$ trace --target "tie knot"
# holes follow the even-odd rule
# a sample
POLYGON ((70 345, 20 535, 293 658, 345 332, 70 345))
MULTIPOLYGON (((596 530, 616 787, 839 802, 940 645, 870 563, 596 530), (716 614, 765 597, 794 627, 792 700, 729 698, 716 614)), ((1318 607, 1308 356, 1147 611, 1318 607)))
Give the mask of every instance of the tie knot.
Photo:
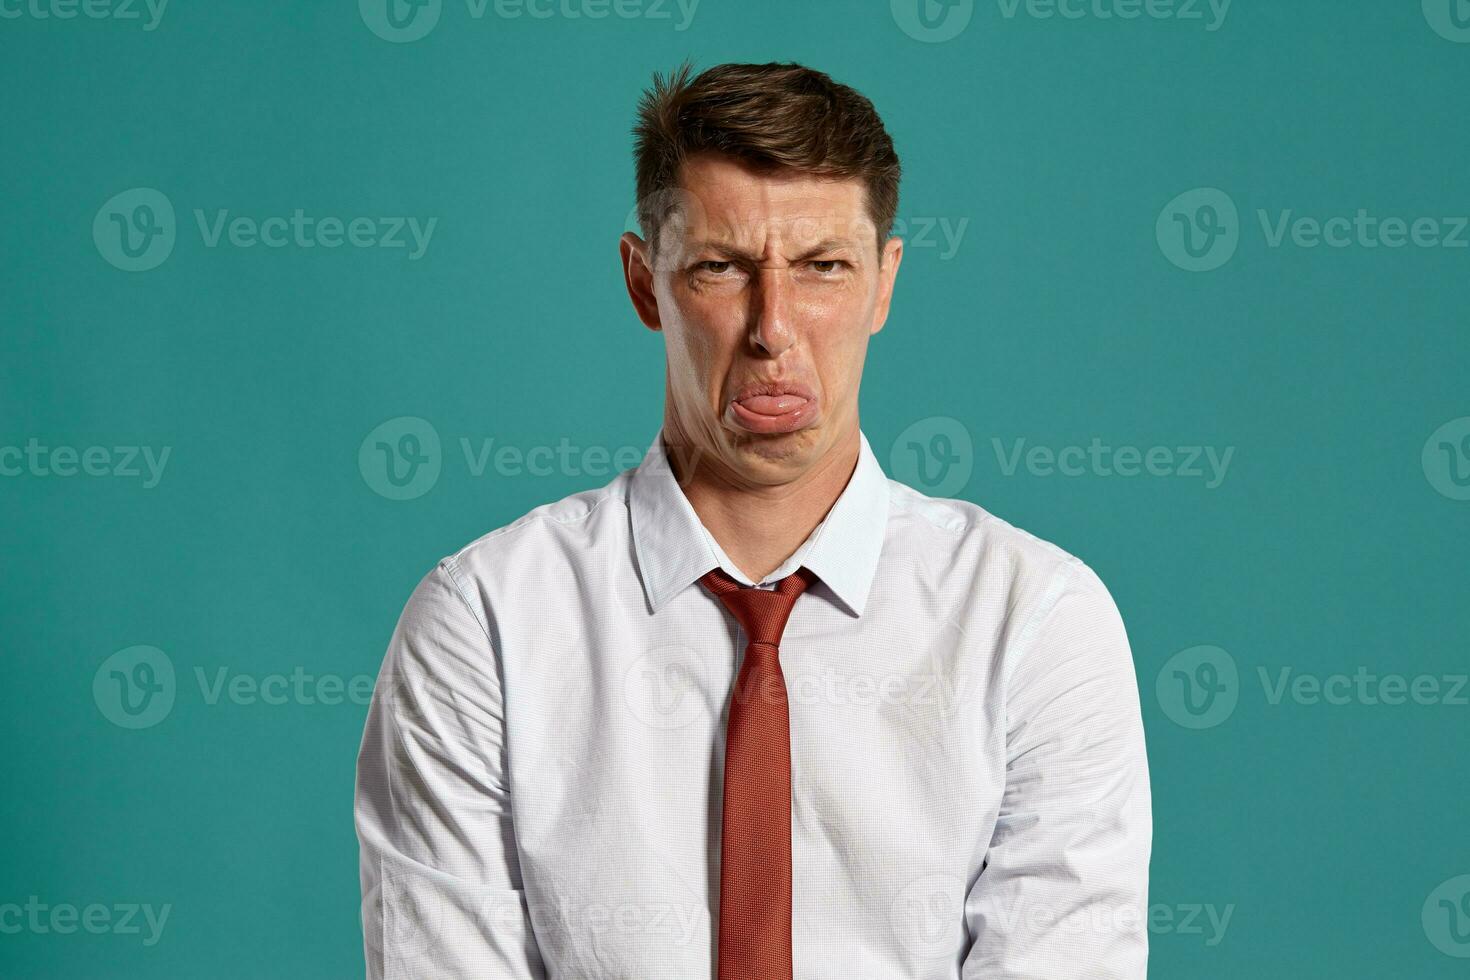
POLYGON ((718 567, 701 577, 700 584, 716 596, 735 617, 745 631, 750 643, 764 643, 778 647, 783 632, 797 598, 815 579, 815 575, 804 566, 778 582, 774 590, 742 586, 718 567))

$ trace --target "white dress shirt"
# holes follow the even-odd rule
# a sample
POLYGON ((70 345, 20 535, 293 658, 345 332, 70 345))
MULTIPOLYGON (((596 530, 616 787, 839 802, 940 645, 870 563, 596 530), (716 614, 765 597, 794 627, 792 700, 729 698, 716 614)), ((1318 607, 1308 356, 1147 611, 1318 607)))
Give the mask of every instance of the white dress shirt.
POLYGON ((691 980, 715 976, 724 722, 745 639, 733 616, 696 581, 716 565, 744 584, 770 585, 804 565, 820 579, 796 603, 779 647, 789 698, 792 765, 793 956, 797 980, 888 978, 1145 978, 1147 953, 1146 902, 1151 836, 1149 782, 1136 680, 1123 624, 1109 594, 1088 565, 965 501, 931 498, 887 478, 863 435, 856 471, 825 519, 791 558, 759 584, 736 569, 701 523, 666 464, 661 432, 641 465, 596 488, 540 507, 441 560, 409 598, 384 659, 358 758, 356 801, 368 977, 389 980, 552 978, 691 980))

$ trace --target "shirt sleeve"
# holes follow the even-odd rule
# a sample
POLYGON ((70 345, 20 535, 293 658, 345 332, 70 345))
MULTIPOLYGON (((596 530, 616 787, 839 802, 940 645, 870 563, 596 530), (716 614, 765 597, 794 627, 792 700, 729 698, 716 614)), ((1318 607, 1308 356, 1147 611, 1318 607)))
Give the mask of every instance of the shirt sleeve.
POLYGON ((966 898, 965 915, 974 942, 962 965, 965 980, 1069 980, 1146 980, 1148 947, 1146 907, 1152 832, 1149 777, 1136 678, 1124 626, 1112 598, 1090 568, 1077 562, 1064 568, 1018 638, 1018 658, 1006 668, 1006 783, 998 818, 981 872, 966 898))
POLYGON ((364 945, 368 980, 423 980, 473 977, 482 980, 545 978, 518 864, 507 779, 503 700, 498 661, 485 629, 456 580, 456 566, 447 558, 422 580, 406 604, 387 649, 370 705, 357 763, 354 814, 359 843, 364 945))

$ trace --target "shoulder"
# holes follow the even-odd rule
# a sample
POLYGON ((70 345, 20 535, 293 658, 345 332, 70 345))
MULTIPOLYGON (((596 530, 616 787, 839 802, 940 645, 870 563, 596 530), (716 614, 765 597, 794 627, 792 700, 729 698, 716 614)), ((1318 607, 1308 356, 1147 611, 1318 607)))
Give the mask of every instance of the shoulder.
POLYGON ((1028 673, 1059 671, 1081 677, 1103 672, 1131 679, 1132 667, 1125 625, 1112 596, 1092 567, 1064 548, 1016 526, 970 501, 929 497, 902 484, 891 483, 890 527, 912 536, 918 546, 930 551, 945 548, 948 574, 960 578, 969 600, 993 611, 1001 625, 1006 684, 1013 683, 1018 669, 1028 673))
POLYGON ((443 558, 439 565, 461 580, 492 573, 496 568, 515 566, 523 573, 533 572, 536 567, 584 557, 594 548, 605 549, 628 535, 627 490, 632 470, 621 472, 604 486, 577 492, 536 507, 507 524, 489 531, 443 558))
POLYGON ((1089 564, 1061 546, 1014 525, 972 501, 931 497, 902 483, 890 480, 889 544, 951 582, 959 581, 959 590, 993 609, 1005 621, 1008 635, 1019 642, 1039 632, 1103 631, 1114 634, 1122 629, 1121 617, 1107 587, 1089 564))
POLYGON ((462 632, 470 621, 486 636, 494 632, 492 596, 545 593, 579 574, 579 567, 595 557, 605 557, 609 548, 617 549, 627 536, 626 485, 630 471, 624 471, 603 487, 580 491, 538 506, 506 524, 485 533, 438 560, 421 579, 408 600, 400 620, 400 630, 429 630, 462 632))
POLYGON ((976 503, 963 499, 931 497, 905 484, 890 479, 890 532, 927 539, 935 546, 947 546, 962 564, 974 564, 993 579, 1000 578, 1019 585, 1064 582, 1086 583, 1097 580, 1096 573, 1078 557, 1057 544, 1015 526, 976 503))

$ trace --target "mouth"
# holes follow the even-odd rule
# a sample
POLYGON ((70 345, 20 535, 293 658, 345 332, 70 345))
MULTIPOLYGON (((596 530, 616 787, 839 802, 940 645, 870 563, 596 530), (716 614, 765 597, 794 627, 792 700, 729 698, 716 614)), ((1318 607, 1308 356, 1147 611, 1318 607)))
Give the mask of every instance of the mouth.
POLYGON ((737 427, 756 434, 788 433, 808 426, 817 420, 819 406, 814 392, 807 386, 792 382, 747 383, 728 403, 726 419, 737 427))

